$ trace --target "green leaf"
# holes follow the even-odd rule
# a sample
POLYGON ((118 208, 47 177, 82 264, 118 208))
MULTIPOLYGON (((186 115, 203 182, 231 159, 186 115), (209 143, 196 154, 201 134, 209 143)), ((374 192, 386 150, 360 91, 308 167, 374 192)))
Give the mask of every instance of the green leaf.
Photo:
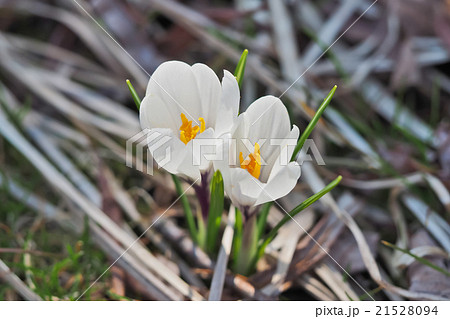
POLYGON ((174 182, 177 194, 180 196, 180 200, 182 204, 185 214, 188 226, 189 231, 194 242, 198 244, 197 229, 195 225, 195 222, 193 214, 187 198, 183 192, 181 185, 181 183, 177 176, 172 174, 172 178, 174 182))
POLYGON ((257 216, 254 212, 245 222, 243 226, 242 238, 241 247, 235 263, 234 264, 234 271, 239 274, 246 276, 248 276, 253 273, 256 264, 254 262, 258 253, 258 241, 257 216))
POLYGON ((238 208, 236 208, 235 211, 235 229, 233 239, 233 268, 235 269, 237 268, 238 260, 242 244, 243 225, 243 221, 242 214, 238 208))
POLYGON ((380 242, 384 245, 402 252, 410 256, 416 260, 424 265, 444 274, 445 275, 450 277, 450 272, 440 267, 435 265, 428 260, 422 257, 416 255, 407 250, 390 243, 383 240, 380 242))
POLYGON ((218 233, 220 228, 221 221, 222 215, 224 208, 224 189, 223 178, 221 173, 218 169, 214 174, 211 183, 211 190, 210 205, 207 224, 206 237, 206 248, 207 252, 211 254, 215 252, 218 233))
POLYGON ((236 67, 234 74, 238 83, 239 87, 241 87, 243 79, 246 63, 248 52, 248 51, 249 50, 245 49, 242 54, 240 59, 236 67))
POLYGON ((331 90, 318 109, 314 116, 301 136, 295 148, 291 158, 291 161, 295 161, 297 156, 299 152, 303 146, 306 140, 309 136, 317 123, 319 120, 322 114, 330 103, 333 96, 337 88, 336 84, 332 90, 331 90))
POLYGON ((273 239, 276 235, 279 229, 288 221, 303 210, 318 200, 323 196, 329 192, 338 185, 342 178, 342 176, 338 176, 335 180, 330 183, 320 191, 307 199, 300 204, 284 216, 282 220, 273 228, 269 234, 265 236, 265 238, 260 246, 259 245, 258 253, 254 262, 255 265, 257 260, 263 256, 266 247, 273 239))
POLYGON ((128 87, 130 91, 137 108, 139 111, 140 107, 141 101, 136 91, 130 81, 130 80, 127 79, 126 82, 128 87))

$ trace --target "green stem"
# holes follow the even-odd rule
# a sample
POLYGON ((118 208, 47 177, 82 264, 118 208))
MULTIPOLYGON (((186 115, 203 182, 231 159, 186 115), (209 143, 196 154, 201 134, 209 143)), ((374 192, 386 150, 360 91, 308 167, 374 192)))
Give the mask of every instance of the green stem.
POLYGON ((177 194, 180 196, 180 200, 182 204, 185 213, 189 231, 194 242, 198 244, 199 240, 197 236, 197 231, 193 214, 187 198, 183 192, 179 178, 175 175, 171 174, 172 178, 174 182, 177 194))
POLYGON ((247 276, 253 272, 254 267, 253 262, 258 252, 257 224, 257 214, 255 213, 247 220, 246 220, 243 226, 242 239, 242 243, 241 248, 237 257, 237 262, 235 263, 235 267, 234 271, 239 274, 247 276))
POLYGON ((291 161, 295 161, 298 154, 301 149, 317 123, 319 120, 322 114, 330 103, 333 96, 337 88, 336 84, 331 91, 329 93, 320 106, 312 119, 301 136, 295 148, 291 158, 291 161))
POLYGON ((236 208, 235 211, 235 229, 233 239, 233 269, 237 269, 238 265, 238 261, 242 244, 243 221, 242 214, 238 208, 236 208))
POLYGON ((211 183, 210 200, 209 211, 207 219, 206 242, 206 251, 212 255, 216 250, 216 244, 221 222, 221 220, 224 208, 224 188, 223 179, 220 171, 218 169, 214 174, 211 183))
POLYGON ((137 108, 139 111, 140 107, 141 101, 136 91, 130 81, 127 78, 126 83, 130 91, 137 108))
POLYGON ((239 87, 241 87, 243 79, 246 63, 248 52, 248 51, 249 50, 245 49, 242 54, 240 59, 236 67, 234 74, 238 83, 239 87))

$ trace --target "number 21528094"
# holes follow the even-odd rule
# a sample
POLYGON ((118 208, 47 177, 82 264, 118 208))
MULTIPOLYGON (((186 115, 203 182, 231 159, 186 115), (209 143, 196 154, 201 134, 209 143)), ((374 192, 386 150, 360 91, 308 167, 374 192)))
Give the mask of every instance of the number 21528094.
POLYGON ((429 307, 431 306, 383 306, 385 307, 380 306, 376 306, 377 310, 376 315, 381 315, 385 316, 394 315, 392 316, 401 315, 407 316, 410 315, 437 315, 438 311, 437 306, 429 307))

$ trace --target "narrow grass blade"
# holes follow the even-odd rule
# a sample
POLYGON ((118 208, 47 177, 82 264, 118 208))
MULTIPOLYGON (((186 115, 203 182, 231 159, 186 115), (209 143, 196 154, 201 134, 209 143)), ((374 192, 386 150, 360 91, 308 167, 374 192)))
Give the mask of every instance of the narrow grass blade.
POLYGON ((245 49, 242 54, 240 59, 236 67, 234 74, 238 83, 239 87, 241 87, 243 79, 246 63, 248 52, 248 51, 249 50, 245 49))
POLYGON ((215 252, 216 248, 217 237, 219 230, 223 211, 224 207, 224 188, 223 179, 221 174, 218 169, 214 174, 211 183, 211 189, 210 206, 207 224, 206 235, 206 248, 207 252, 211 254, 215 252))
POLYGON ((137 108, 139 111, 140 107, 141 101, 135 89, 131 83, 130 80, 127 79, 126 82, 128 87, 130 91, 137 108))
POLYGON ((272 204, 272 202, 269 202, 264 204, 259 214, 258 220, 257 223, 258 235, 258 239, 261 238, 262 235, 266 226, 268 214, 269 214, 270 208, 272 204))
POLYGON ((279 229, 288 221, 293 217, 312 204, 318 200, 323 196, 329 192, 338 185, 342 178, 343 177, 339 176, 320 191, 307 199, 288 213, 283 218, 271 231, 265 238, 261 245, 259 246, 258 253, 256 257, 257 259, 255 262, 260 258, 261 258, 264 253, 266 247, 273 239, 276 235, 279 229))
POLYGON ((233 240, 233 252, 232 250, 233 258, 233 269, 237 269, 236 268, 238 264, 238 256, 239 256, 242 244, 243 226, 243 222, 242 213, 238 210, 240 209, 236 208, 235 216, 235 234, 233 240))
POLYGON ((435 265, 426 259, 422 257, 416 255, 407 250, 390 243, 382 240, 381 243, 386 246, 394 249, 404 253, 410 256, 422 264, 442 273, 447 276, 450 277, 450 272, 442 268, 435 265))
POLYGON ((324 100, 320 106, 312 119, 301 136, 296 146, 292 155, 291 161, 295 161, 296 158, 299 152, 303 146, 306 140, 309 136, 325 110, 330 103, 332 99, 337 88, 337 86, 335 85, 324 100))
POLYGON ((187 198, 183 193, 183 192, 179 178, 175 175, 171 175, 175 185, 176 191, 179 196, 181 196, 180 200, 182 204, 185 214, 188 226, 189 231, 194 242, 198 244, 197 231, 193 214, 187 198))

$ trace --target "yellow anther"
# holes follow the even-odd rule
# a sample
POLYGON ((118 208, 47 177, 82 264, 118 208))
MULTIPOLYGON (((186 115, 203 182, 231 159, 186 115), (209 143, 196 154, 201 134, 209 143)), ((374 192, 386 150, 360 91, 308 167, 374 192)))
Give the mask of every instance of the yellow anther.
POLYGON ((240 167, 247 170, 251 175, 258 179, 260 175, 261 169, 261 163, 260 148, 258 143, 255 144, 254 152, 249 154, 247 158, 244 161, 244 159, 241 151, 239 157, 240 159, 240 167))
POLYGON ((205 129, 205 123, 204 119, 200 117, 199 119, 200 123, 200 127, 198 126, 192 126, 192 121, 189 121, 183 113, 181 113, 181 116, 182 124, 180 127, 180 140, 186 144, 191 140, 195 138, 198 133, 198 132, 202 133, 205 129))
POLYGON ((200 117, 199 119, 200 123, 200 133, 204 132, 205 130, 205 122, 204 118, 200 117))

